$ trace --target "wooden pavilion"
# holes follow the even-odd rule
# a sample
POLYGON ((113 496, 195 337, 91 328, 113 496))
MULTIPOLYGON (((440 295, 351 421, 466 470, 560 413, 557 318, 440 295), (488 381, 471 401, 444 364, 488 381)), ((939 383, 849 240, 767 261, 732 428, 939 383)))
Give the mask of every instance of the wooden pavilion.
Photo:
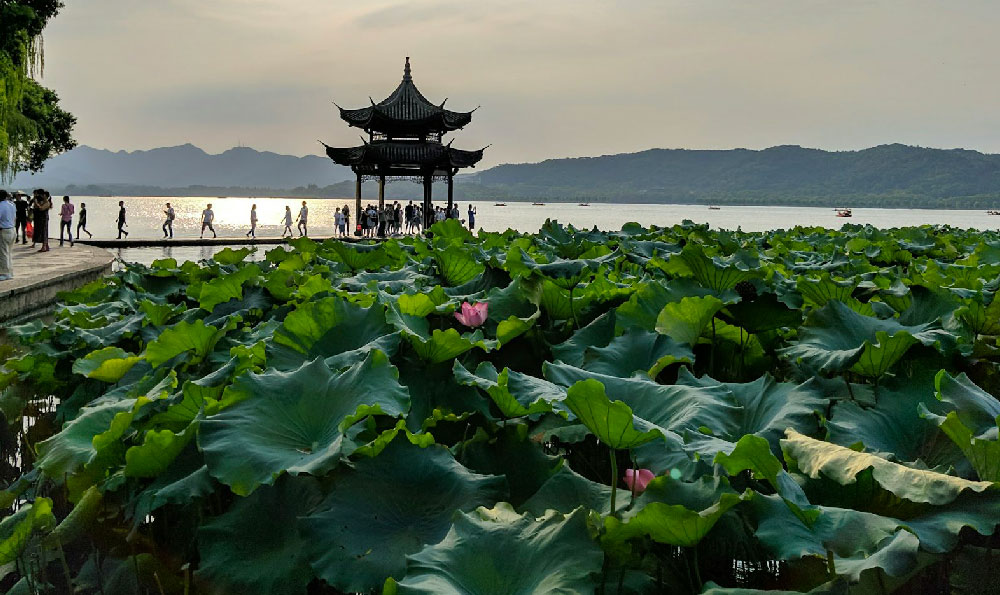
POLYGON ((402 178, 421 182, 423 186, 423 215, 425 228, 433 223, 432 184, 434 180, 446 180, 449 214, 453 205, 453 178, 461 168, 472 167, 481 160, 485 148, 477 151, 469 151, 452 148, 451 143, 443 144, 442 138, 447 133, 461 129, 471 122, 473 110, 468 112, 458 112, 445 109, 445 100, 439 105, 433 104, 422 95, 413 82, 409 60, 407 56, 402 82, 383 102, 375 103, 370 97, 371 105, 360 109, 346 109, 338 107, 341 118, 351 126, 364 130, 369 135, 361 147, 337 148, 325 145, 327 154, 333 161, 341 165, 350 166, 356 175, 356 200, 355 217, 361 213, 361 189, 363 180, 377 180, 379 184, 379 210, 384 207, 386 178, 402 178))

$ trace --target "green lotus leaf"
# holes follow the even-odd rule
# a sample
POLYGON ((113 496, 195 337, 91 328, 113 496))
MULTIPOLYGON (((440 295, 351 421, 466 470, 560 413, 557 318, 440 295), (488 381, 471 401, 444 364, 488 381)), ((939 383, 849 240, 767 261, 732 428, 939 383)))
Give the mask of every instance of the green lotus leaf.
POLYGON ((123 473, 129 477, 156 477, 163 473, 191 439, 196 431, 196 426, 192 425, 178 435, 169 429, 157 430, 153 429, 146 432, 142 444, 130 447, 125 453, 126 464, 123 473))
POLYGON ((702 248, 694 244, 687 244, 679 254, 672 255, 668 262, 670 272, 677 274, 690 274, 702 285, 715 291, 720 292, 732 288, 741 281, 752 279, 758 276, 759 263, 746 252, 739 252, 730 257, 711 257, 705 254, 702 248))
POLYGON ((59 432, 36 445, 38 456, 36 465, 48 476, 59 481, 73 473, 96 457, 98 448, 93 444, 96 437, 108 431, 113 422, 119 414, 131 415, 137 399, 125 399, 120 401, 106 402, 90 407, 82 408, 78 416, 70 422, 59 432))
POLYGON ((15 561, 21 555, 33 533, 49 529, 56 525, 55 518, 52 513, 52 502, 49 498, 39 497, 29 504, 24 504, 16 512, 0 521, 0 564, 7 564, 15 561))
POLYGON ((181 453, 174 458, 163 472, 157 477, 137 496, 133 519, 140 521, 144 520, 148 514, 167 504, 176 504, 183 505, 212 493, 218 485, 211 476, 194 441, 188 441, 181 453))
POLYGON ((266 486, 245 498, 238 498, 235 504, 224 514, 205 523, 198 531, 198 547, 200 562, 195 576, 208 584, 216 585, 233 593, 290 595, 303 593, 314 575, 308 564, 307 553, 310 544, 298 529, 297 518, 309 514, 323 496, 313 478, 287 476, 273 486, 266 486))
POLYGON ((393 331, 385 322, 385 310, 379 303, 367 308, 357 306, 340 297, 334 296, 301 304, 286 316, 281 327, 274 332, 274 342, 291 348, 311 359, 317 356, 326 357, 360 348, 393 331))
POLYGON ((226 328, 219 328, 206 324, 201 320, 197 320, 193 323, 183 321, 164 330, 157 339, 146 346, 145 359, 155 368, 175 357, 186 352, 194 352, 193 361, 198 362, 204 359, 217 343, 227 332, 226 328))
POLYGON ((401 313, 410 316, 425 317, 429 314, 435 311, 437 307, 447 301, 447 296, 443 296, 443 292, 435 300, 433 296, 426 293, 412 294, 402 294, 397 299, 398 306, 401 313))
POLYGON ((669 336, 679 342, 694 345, 718 311, 723 308, 724 303, 713 295, 702 297, 686 297, 675 303, 668 303, 661 311, 656 320, 655 330, 659 333, 669 336))
POLYGON ((673 480, 668 477, 658 477, 648 484, 646 491, 636 499, 631 510, 623 514, 622 520, 612 516, 606 517, 604 522, 606 533, 601 540, 607 544, 620 543, 636 537, 647 536, 660 543, 684 547, 694 547, 706 536, 722 515, 742 501, 750 498, 751 491, 741 495, 735 493, 724 484, 705 479, 691 484, 673 480))
POLYGON ((108 347, 91 352, 73 363, 73 372, 91 378, 105 382, 112 383, 118 382, 141 358, 129 353, 118 347, 108 347))
POLYGON ((675 363, 694 364, 694 354, 688 347, 677 342, 669 336, 634 328, 613 339, 604 347, 593 347, 586 350, 582 368, 591 371, 612 376, 627 377, 640 372, 654 378, 666 367, 675 363))
POLYGON ((435 444, 434 436, 429 432, 414 433, 407 429, 405 420, 399 420, 393 427, 378 434, 374 439, 367 443, 357 447, 352 454, 373 458, 378 456, 386 447, 393 443, 397 436, 402 432, 410 444, 424 448, 429 446, 435 444))
POLYGON ((951 343, 954 336, 930 323, 914 326, 905 326, 893 319, 884 320, 860 314, 838 301, 831 301, 810 315, 805 326, 800 329, 798 342, 781 351, 789 358, 807 363, 811 366, 825 372, 839 372, 850 369, 861 361, 863 356, 865 360, 856 371, 874 372, 886 370, 903 355, 913 342, 910 338, 924 345, 940 347, 951 343), (890 343, 886 340, 900 333, 905 333, 910 337, 890 343))
POLYGON ((794 461, 799 470, 810 477, 819 478, 821 474, 842 485, 852 484, 861 472, 871 468, 874 479, 881 487, 901 498, 914 502, 941 505, 951 502, 963 491, 983 492, 992 486, 991 482, 976 482, 924 469, 909 468, 886 460, 871 454, 858 452, 844 447, 813 439, 789 429, 781 443, 786 458, 794 461))
POLYGON ((568 515, 552 512, 538 519, 529 514, 518 516, 509 505, 502 503, 492 509, 480 508, 471 513, 458 515, 452 528, 440 543, 428 547, 408 559, 406 577, 397 586, 398 594, 473 595, 498 595, 516 593, 525 595, 593 593, 596 585, 595 577, 601 570, 604 556, 599 546, 591 539, 587 524, 587 511, 582 508, 568 515))
POLYGON ((437 543, 447 534, 455 511, 467 511, 481 505, 492 505, 505 497, 506 485, 502 477, 475 475, 458 463, 447 449, 438 445, 422 449, 405 441, 394 441, 378 457, 359 460, 351 470, 337 476, 335 489, 317 508, 315 512, 301 520, 304 536, 312 545, 308 550, 308 556, 318 576, 340 590, 354 592, 376 590, 389 575, 400 580, 405 573, 407 555, 418 552, 427 544, 437 543))
POLYGON ((154 416, 151 420, 151 424, 155 426, 168 426, 179 432, 188 426, 202 410, 207 415, 212 415, 218 411, 225 386, 205 386, 197 382, 187 381, 182 388, 180 400, 172 402, 166 410, 154 416))
POLYGON ((434 329, 426 340, 416 335, 407 335, 414 350, 420 357, 430 363, 440 363, 453 359, 477 346, 485 350, 490 350, 489 344, 485 342, 481 331, 477 330, 471 333, 462 334, 454 328, 449 328, 445 330, 434 329))
POLYGON ((227 247, 213 254, 212 259, 216 262, 223 265, 235 265, 243 261, 248 256, 253 253, 256 249, 247 247, 234 250, 234 249, 227 247))
POLYGON ((734 476, 745 470, 750 470, 755 478, 768 480, 773 487, 778 487, 778 475, 784 472, 783 466, 771 451, 771 446, 767 439, 755 435, 749 434, 740 438, 731 452, 719 452, 714 458, 713 462, 723 467, 730 476, 734 476))
POLYGON ((722 312, 721 316, 729 323, 740 327, 751 333, 755 334, 785 327, 796 328, 802 323, 802 314, 801 310, 790 308, 773 293, 765 293, 750 301, 741 301, 735 304, 728 305, 722 312))
POLYGON ((983 298, 977 295, 966 305, 962 307, 955 312, 956 317, 964 323, 969 330, 976 334, 983 335, 1000 335, 1000 300, 992 299, 988 305, 984 305, 983 298))
POLYGON ((766 496, 758 494, 752 500, 750 506, 759 522, 755 536, 780 560, 796 560, 807 556, 826 560, 829 551, 833 554, 832 559, 836 573, 853 581, 859 580, 862 573, 868 570, 880 569, 890 576, 904 576, 917 566, 918 537, 903 528, 899 521, 874 514, 847 509, 816 507, 818 514, 811 524, 803 523, 778 495, 766 496))
POLYGON ((571 337, 562 343, 552 346, 551 350, 553 357, 573 366, 581 367, 585 360, 585 354, 588 349, 594 347, 606 347, 615 337, 616 314, 613 310, 600 316, 582 328, 575 331, 571 337))
POLYGON ((188 308, 183 304, 161 304, 155 303, 149 300, 143 300, 139 305, 145 317, 145 323, 155 326, 162 326, 166 324, 173 318, 179 314, 183 313, 188 308))
POLYGON ((538 517, 544 516, 547 511, 554 510, 567 514, 581 507, 597 511, 603 515, 610 514, 610 496, 612 491, 610 486, 589 480, 578 474, 564 464, 558 471, 547 480, 536 493, 519 507, 521 511, 530 513, 538 517))
POLYGON ((508 423, 493 435, 489 435, 481 428, 468 440, 456 445, 453 450, 458 461, 478 474, 501 476, 505 477, 509 488, 510 496, 507 502, 514 506, 520 506, 539 490, 563 464, 563 458, 546 454, 538 438, 528 436, 528 427, 524 424, 508 423))
POLYGON ((276 299, 282 301, 287 301, 291 300, 295 290, 293 283, 295 275, 294 271, 279 268, 269 271, 263 278, 263 287, 276 299))
POLYGON ((237 379, 229 391, 237 402, 203 421, 199 434, 199 443, 211 474, 240 495, 250 494, 261 484, 271 484, 281 473, 321 475, 335 467, 351 439, 344 433, 348 427, 367 415, 402 416, 409 408, 409 395, 397 380, 398 373, 381 351, 370 352, 366 359, 337 375, 319 358, 289 373, 271 370, 262 374, 248 374, 237 379))
POLYGON ((448 286, 453 287, 462 285, 474 279, 485 271, 485 266, 478 262, 465 250, 456 246, 451 246, 443 250, 435 251, 434 257, 439 273, 448 286))
POLYGON ((210 312, 219 304, 227 302, 232 299, 240 299, 243 295, 243 285, 248 281, 260 277, 261 273, 260 267, 254 263, 240 268, 234 272, 218 276, 202 283, 198 295, 199 304, 202 309, 210 312))
POLYGON ((921 415, 937 425, 965 455, 980 479, 1000 483, 1000 402, 977 386, 963 374, 954 378, 942 369, 936 377, 936 397, 949 411, 943 416, 931 412, 925 404, 921 404, 921 415))
POLYGON ((908 381, 897 386, 880 387, 877 400, 872 406, 864 406, 855 401, 843 400, 834 403, 829 420, 825 421, 828 441, 842 446, 851 447, 859 443, 863 444, 867 452, 898 462, 922 461, 930 467, 956 465, 963 456, 954 444, 942 439, 941 432, 933 422, 920 418, 919 406, 929 407, 936 412, 943 413, 941 405, 934 397, 933 388, 922 382, 908 381))
POLYGON ((662 431, 644 420, 635 418, 631 408, 622 401, 610 401, 606 395, 604 385, 597 380, 587 379, 578 382, 569 387, 565 401, 566 405, 589 430, 602 442, 612 449, 630 449, 663 437, 662 431))
POLYGON ((460 384, 478 387, 487 393, 507 419, 551 411, 554 405, 559 409, 558 404, 565 399, 566 394, 562 388, 541 379, 505 368, 499 374, 491 362, 484 362, 479 365, 474 373, 469 372, 457 359, 453 366, 456 379, 460 384))
POLYGON ((803 297, 805 302, 817 308, 824 307, 829 301, 838 301, 842 303, 850 303, 853 299, 852 295, 858 284, 854 279, 840 280, 833 279, 829 273, 823 273, 817 278, 802 276, 798 277, 796 287, 803 297))

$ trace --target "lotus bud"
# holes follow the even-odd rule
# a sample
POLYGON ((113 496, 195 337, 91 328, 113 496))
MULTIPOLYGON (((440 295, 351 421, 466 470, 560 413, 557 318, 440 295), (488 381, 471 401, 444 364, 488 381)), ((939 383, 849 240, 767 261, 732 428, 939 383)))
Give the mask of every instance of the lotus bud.
POLYGON ((488 304, 484 302, 478 302, 474 304, 464 302, 461 306, 460 310, 454 313, 456 319, 465 326, 472 327, 476 327, 480 326, 486 321, 488 314, 488 304))
POLYGON ((649 482, 655 478, 655 474, 651 470, 643 468, 641 469, 630 469, 625 469, 624 476, 624 482, 634 494, 642 493, 646 488, 649 482))

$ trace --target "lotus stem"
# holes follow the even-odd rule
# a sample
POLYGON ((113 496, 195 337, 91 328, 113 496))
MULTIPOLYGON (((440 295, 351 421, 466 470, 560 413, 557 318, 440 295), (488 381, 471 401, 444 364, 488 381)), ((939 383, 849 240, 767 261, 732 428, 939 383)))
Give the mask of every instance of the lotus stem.
POLYGON ((828 574, 830 578, 836 578, 836 570, 835 566, 834 555, 832 550, 827 549, 827 568, 828 574))
POLYGON ((571 315, 573 319, 575 328, 579 330, 580 325, 576 315, 575 310, 573 298, 573 293, 575 289, 576 284, 569 289, 569 299, 570 305, 571 315))
POLYGON ((616 515, 616 502, 617 480, 617 469, 616 452, 613 448, 610 449, 611 469, 612 478, 611 487, 612 488, 610 501, 611 515, 616 515))
POLYGON ((691 560, 693 568, 696 585, 696 591, 700 593, 703 589, 703 582, 700 575, 697 544, 690 548, 692 555, 691 560))

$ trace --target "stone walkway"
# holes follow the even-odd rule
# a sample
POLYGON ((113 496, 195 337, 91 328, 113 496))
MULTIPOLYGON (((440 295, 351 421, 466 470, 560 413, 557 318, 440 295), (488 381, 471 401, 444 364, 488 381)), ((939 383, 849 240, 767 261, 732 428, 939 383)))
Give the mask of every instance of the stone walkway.
POLYGON ((63 247, 58 247, 58 241, 50 241, 50 252, 37 254, 37 247, 32 250, 30 242, 26 245, 16 243, 13 250, 14 278, 6 281, 0 281, 0 323, 49 307, 55 301, 59 292, 74 289, 111 272, 114 256, 109 252, 99 248, 77 244, 72 248, 67 244, 63 247))

